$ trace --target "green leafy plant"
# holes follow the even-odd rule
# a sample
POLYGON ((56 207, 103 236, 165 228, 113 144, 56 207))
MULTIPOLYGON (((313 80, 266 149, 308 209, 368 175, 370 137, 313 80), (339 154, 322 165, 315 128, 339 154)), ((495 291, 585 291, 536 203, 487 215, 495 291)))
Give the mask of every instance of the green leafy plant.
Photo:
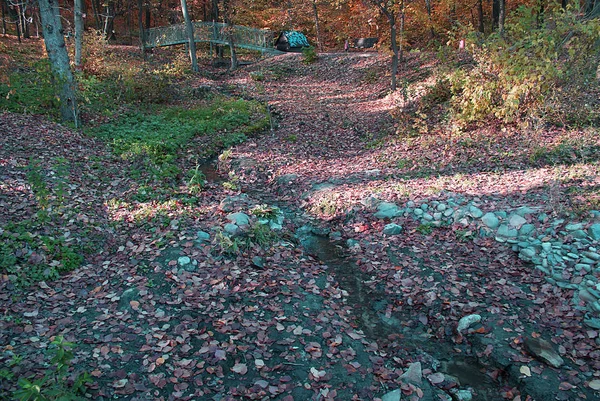
POLYGON ((311 64, 317 61, 318 59, 318 54, 315 47, 313 46, 308 46, 310 47, 305 47, 302 49, 303 61, 306 64, 311 64))
POLYGON ((433 232, 433 228, 431 224, 424 223, 417 226, 416 231, 424 235, 428 235, 432 233, 433 232))
POLYGON ((72 349, 76 344, 64 340, 63 336, 57 336, 51 343, 50 347, 47 351, 47 355, 51 357, 50 361, 51 367, 47 369, 41 378, 19 378, 18 383, 19 389, 13 393, 14 399, 21 401, 73 401, 86 400, 85 396, 85 384, 92 381, 88 373, 75 374, 74 378, 70 377, 70 371, 73 355, 72 349))

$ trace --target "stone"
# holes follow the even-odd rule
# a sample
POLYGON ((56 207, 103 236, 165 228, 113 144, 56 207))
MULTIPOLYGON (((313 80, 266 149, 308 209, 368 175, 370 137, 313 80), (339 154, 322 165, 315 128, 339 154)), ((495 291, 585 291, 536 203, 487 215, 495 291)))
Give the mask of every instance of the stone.
POLYGON ((564 364, 563 360, 553 348, 552 344, 545 340, 540 338, 527 337, 524 342, 525 348, 529 353, 551 366, 555 368, 560 368, 564 364))
POLYGON ((583 228, 583 224, 581 223, 571 223, 573 224, 568 224, 565 226, 565 230, 567 231, 571 231, 582 230, 583 228))
POLYGON ((360 248, 360 246, 359 241, 358 241, 354 239, 348 239, 346 242, 346 246, 349 248, 353 248, 357 247, 360 248))
POLYGON ((241 212, 236 212, 238 213, 234 213, 227 215, 227 219, 231 221, 231 222, 239 227, 249 225, 250 221, 250 217, 246 214, 241 212))
POLYGON ((592 259, 596 261, 600 260, 600 254, 599 254, 595 252, 589 251, 585 251, 581 254, 592 259))
POLYGON ((519 231, 519 235, 524 236, 530 236, 535 230, 535 225, 531 224, 524 224, 520 229, 519 231))
POLYGON ((540 223, 544 223, 547 222, 549 217, 548 216, 546 213, 540 213, 538 216, 538 220, 540 223))
POLYGON ((522 206, 515 210, 515 213, 523 217, 527 215, 535 213, 537 211, 534 209, 526 206, 522 206))
POLYGON ((135 288, 130 288, 124 291, 121 295, 119 301, 119 309, 121 310, 125 310, 131 307, 130 301, 135 301, 139 299, 139 292, 138 288, 133 287, 135 288))
POLYGON ((210 242, 210 234, 206 232, 199 230, 197 233, 197 241, 202 242, 210 242))
POLYGON ((600 318, 591 318, 587 319, 584 319, 584 324, 588 326, 589 327, 596 329, 600 329, 600 318))
POLYGON ((468 212, 470 216, 477 219, 482 217, 483 216, 483 212, 478 208, 475 206, 470 206, 468 212))
POLYGON ((241 195, 231 196, 227 197, 221 201, 218 208, 224 212, 230 212, 240 207, 247 205, 248 201, 248 196, 245 194, 239 194, 241 195))
POLYGON ((519 234, 518 233, 516 229, 512 229, 506 224, 501 224, 498 229, 497 233, 496 234, 501 237, 509 238, 511 237, 515 237, 519 234))
POLYGON ((186 266, 190 264, 191 264, 191 259, 187 256, 183 256, 178 258, 178 265, 182 267, 186 266))
POLYGON ((519 229, 525 224, 527 223, 527 220, 521 216, 517 214, 513 214, 509 217, 508 221, 510 225, 518 230, 519 229))
POLYGON ((402 226, 393 223, 386 225, 383 230, 383 233, 387 235, 397 235, 401 233, 403 229, 402 226))
POLYGON ((425 212, 421 209, 419 208, 414 210, 414 214, 417 216, 422 216, 424 213, 425 212))
POLYGON ((590 237, 594 240, 600 240, 600 224, 596 223, 594 224, 592 224, 588 229, 588 233, 590 237))
POLYGON ((252 263, 255 267, 262 268, 260 269, 264 268, 264 258, 263 258, 259 256, 254 256, 252 259, 252 263))
POLYGON ((580 300, 584 301, 587 305, 587 303, 591 303, 596 301, 596 299, 589 291, 585 289, 581 289, 578 294, 580 300))
POLYGON ((428 211, 429 207, 429 205, 425 203, 424 203, 420 205, 420 208, 424 211, 428 211))
POLYGON ((500 222, 498 218, 494 213, 487 213, 482 217, 482 221, 484 225, 491 229, 497 229, 500 224, 500 222))
POLYGON ((436 220, 441 220, 443 215, 441 214, 443 213, 437 212, 433 214, 433 218, 436 220))
POLYGON ((406 372, 405 372, 400 376, 400 380, 405 383, 414 384, 412 385, 420 386, 422 382, 422 369, 421 362, 416 362, 410 364, 406 372))
POLYGON ((536 254, 536 250, 533 248, 529 247, 527 248, 521 249, 519 256, 520 256, 525 260, 531 260, 536 254))
POLYGON ((432 215, 428 213, 424 213, 422 217, 424 220, 428 221, 432 221, 434 219, 432 215))
POLYGON ((472 325, 481 321, 481 316, 477 314, 472 314, 462 317, 459 321, 457 327, 457 332, 460 333, 465 330, 469 328, 472 325))
POLYGON ((454 394, 455 399, 458 401, 471 401, 473 400, 473 396, 470 390, 464 389, 460 390, 457 390, 454 394))
POLYGON ((368 196, 368 197, 361 200, 360 203, 364 206, 370 208, 375 208, 377 205, 379 201, 379 199, 373 196, 368 196))
POLYGON ((439 203, 441 204, 438 204, 436 208, 438 212, 442 212, 446 210, 447 208, 447 206, 443 203, 439 203))
POLYGON ((443 214, 444 214, 445 217, 449 217, 453 216, 455 211, 452 209, 446 209, 443 214))
POLYGON ((383 202, 378 205, 378 212, 374 214, 376 218, 381 219, 390 219, 396 217, 402 213, 399 208, 396 204, 387 202, 383 202))
POLYGON ((235 235, 239 233, 240 231, 240 229, 236 224, 228 223, 226 225, 225 223, 224 229, 226 232, 232 235, 235 235))
POLYGON ((397 389, 387 393, 381 397, 381 400, 384 401, 400 401, 401 399, 401 390, 399 389, 397 389))

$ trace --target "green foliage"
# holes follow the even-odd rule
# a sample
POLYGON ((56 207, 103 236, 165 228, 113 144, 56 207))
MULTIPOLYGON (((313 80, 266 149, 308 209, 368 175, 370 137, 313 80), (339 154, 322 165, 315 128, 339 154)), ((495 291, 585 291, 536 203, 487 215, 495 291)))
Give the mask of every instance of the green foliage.
POLYGON ((9 74, 8 80, 8 84, 0 83, 0 109, 20 113, 34 113, 58 115, 59 100, 56 96, 54 81, 48 60, 41 60, 9 74))
POLYGON ((267 248, 277 241, 279 238, 278 234, 274 231, 270 229, 268 225, 264 224, 254 224, 251 228, 248 234, 248 238, 250 242, 259 246, 263 248, 267 248))
POLYGON ((270 219, 275 219, 281 214, 281 210, 277 207, 264 204, 260 204, 262 205, 257 205, 252 208, 250 212, 259 218, 270 219))
POLYGON ((424 235, 428 235, 432 233, 433 231, 433 226, 430 224, 420 224, 416 229, 416 231, 424 235))
POLYGON ((318 59, 318 55, 315 47, 313 46, 309 46, 311 47, 304 47, 302 50, 303 58, 303 62, 306 64, 311 64, 317 61, 318 59))
POLYGON ((13 392, 14 400, 25 401, 71 401, 86 400, 85 395, 85 384, 91 382, 89 374, 85 373, 76 375, 73 380, 69 372, 73 356, 72 348, 75 344, 65 341, 63 337, 58 336, 51 343, 51 347, 47 350, 47 354, 50 358, 51 367, 47 369, 42 378, 19 378, 18 383, 19 389, 13 392))
POLYGON ((265 74, 261 71, 254 71, 249 74, 249 75, 252 80, 257 82, 266 80, 265 79, 265 74))
POLYGON ((228 176, 229 180, 223 183, 223 187, 226 189, 234 191, 239 189, 239 177, 233 172, 229 172, 228 176))
POLYGON ((573 140, 566 140, 553 147, 537 147, 530 154, 529 159, 531 163, 542 164, 565 164, 584 163, 597 161, 600 156, 600 146, 593 144, 588 144, 573 140))
POLYGON ((206 180, 206 176, 200 169, 200 165, 197 165, 195 169, 188 172, 188 176, 189 178, 187 184, 188 188, 192 194, 196 194, 200 192, 205 184, 206 180))
MULTIPOLYGON (((493 115, 506 121, 520 120, 526 115, 533 113, 552 120, 564 119, 551 114, 561 114, 561 108, 564 103, 574 104, 581 93, 571 92, 567 96, 561 95, 561 89, 566 87, 584 89, 597 84, 594 76, 599 60, 597 39, 600 34, 600 20, 581 20, 576 13, 559 9, 547 10, 542 23, 532 8, 520 7, 508 21, 505 36, 492 35, 481 44, 476 37, 472 42, 474 66, 471 70, 460 70, 451 77, 454 109, 458 118, 464 122, 477 121, 493 115), (557 108, 557 101, 562 106, 557 108)), ((572 113, 586 112, 584 120, 589 121, 592 108, 582 110, 567 109, 572 113)), ((600 112, 596 112, 595 118, 600 117, 600 112)))
POLYGON ((264 105, 257 102, 220 98, 205 106, 188 109, 181 107, 171 107, 158 112, 151 113, 133 112, 125 114, 115 121, 87 131, 91 135, 101 138, 110 144, 115 154, 125 159, 141 162, 151 174, 157 178, 171 180, 179 176, 181 172, 176 164, 178 156, 195 137, 206 136, 211 141, 204 156, 208 156, 218 149, 227 148, 245 141, 248 135, 261 131, 268 126, 268 119, 264 105))

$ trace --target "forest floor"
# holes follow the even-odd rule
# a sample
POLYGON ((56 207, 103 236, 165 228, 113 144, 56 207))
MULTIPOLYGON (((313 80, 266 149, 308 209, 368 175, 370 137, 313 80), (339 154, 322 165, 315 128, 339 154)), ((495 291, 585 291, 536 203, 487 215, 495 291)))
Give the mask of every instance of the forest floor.
MULTIPOLYGON (((136 161, 117 158, 103 142, 52 122, 40 115, 0 114, 0 221, 3 238, 44 239, 46 253, 60 236, 59 249, 86 248, 83 266, 52 281, 19 287, 5 274, 0 283, 0 368, 6 367, 16 379, 48 370, 47 347, 58 334, 75 343, 73 371, 88 371, 93 381, 87 389, 92 399, 167 400, 400 400, 551 400, 595 399, 600 382, 599 330, 583 325, 585 312, 573 299, 573 291, 548 284, 543 274, 521 259, 506 245, 456 226, 432 228, 403 217, 392 219, 404 227, 398 236, 382 233, 389 220, 375 218, 372 200, 434 204, 456 200, 472 202, 485 212, 533 207, 553 218, 585 219, 586 210, 597 204, 598 162, 563 144, 598 145, 597 130, 531 129, 494 122, 457 131, 448 127, 440 110, 408 123, 399 119, 400 111, 417 102, 426 86, 434 85, 437 62, 427 54, 410 54, 400 76, 406 90, 388 92, 387 58, 377 53, 321 54, 317 63, 303 64, 301 54, 278 56, 248 66, 233 74, 207 75, 184 84, 267 102, 272 119, 271 129, 222 154, 219 160, 201 165, 208 182, 194 200, 147 195, 148 186, 131 173, 136 161), (236 244, 236 237, 223 235, 235 212, 247 214, 254 225, 257 210, 272 212, 278 208, 284 213, 280 230, 253 233, 253 241, 236 244), (526 351, 524 343, 531 338, 549 340, 565 362, 556 370, 526 351), (15 222, 40 220, 40 178, 48 183, 43 229, 24 233, 15 222), (483 318, 462 335, 455 330, 460 318, 475 313, 483 318)), ((44 257, 24 248, 15 256, 36 265, 44 257)), ((0 397, 8 397, 16 382, 0 379, 0 397)), ((201 143, 190 143, 187 153, 201 153, 201 143)))

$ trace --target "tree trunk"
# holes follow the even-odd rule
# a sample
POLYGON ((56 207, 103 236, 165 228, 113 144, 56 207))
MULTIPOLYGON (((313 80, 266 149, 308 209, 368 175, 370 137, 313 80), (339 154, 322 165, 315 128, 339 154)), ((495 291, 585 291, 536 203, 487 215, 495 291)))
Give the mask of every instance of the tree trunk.
POLYGON ((64 121, 71 121, 75 123, 76 127, 79 125, 75 85, 74 78, 70 68, 69 58, 65 44, 58 2, 57 0, 38 0, 45 44, 52 71, 58 88, 58 95, 60 103, 60 110, 61 116, 64 121))
POLYGON ((234 34, 232 20, 232 11, 230 7, 229 0, 223 0, 223 18, 226 25, 225 27, 229 44, 230 50, 230 56, 231 60, 230 71, 236 70, 239 65, 236 51, 235 47, 234 34))
POLYGON ((100 31, 101 29, 100 9, 100 7, 99 0, 91 0, 92 8, 96 25, 96 30, 100 31))
POLYGON ((0 1, 1 12, 2 16, 2 29, 3 35, 7 35, 6 20, 5 5, 4 1, 0 1))
POLYGON ((293 5, 291 0, 288 0, 287 3, 287 26, 289 30, 293 30, 294 24, 293 17, 292 13, 293 5))
POLYGON ((185 22, 188 41, 188 46, 190 59, 192 64, 192 69, 194 72, 198 72, 198 68, 196 51, 196 47, 194 37, 194 28, 188 12, 186 0, 181 0, 181 4, 182 12, 185 22))
POLYGON ((500 35, 500 36, 504 36, 505 26, 506 3, 505 0, 499 0, 499 5, 498 26, 498 31, 500 35))
POLYGON ((315 22, 317 44, 319 51, 322 51, 322 45, 320 31, 319 17, 318 14, 317 0, 313 0, 312 3, 315 22))
POLYGON ((484 15, 483 8, 483 0, 478 0, 477 6, 478 18, 478 31, 482 33, 485 33, 484 15))
POLYGON ((80 69, 82 65, 82 53, 83 41, 84 27, 83 14, 84 0, 74 0, 74 15, 75 37, 75 68, 80 69))
POLYGON ((143 0, 138 0, 138 24, 139 34, 140 46, 144 59, 146 59, 145 33, 145 31, 143 23, 143 0))
POLYGON ((435 39, 435 31, 433 26, 432 11, 432 0, 425 0, 426 9, 427 11, 430 28, 431 39, 435 39))

